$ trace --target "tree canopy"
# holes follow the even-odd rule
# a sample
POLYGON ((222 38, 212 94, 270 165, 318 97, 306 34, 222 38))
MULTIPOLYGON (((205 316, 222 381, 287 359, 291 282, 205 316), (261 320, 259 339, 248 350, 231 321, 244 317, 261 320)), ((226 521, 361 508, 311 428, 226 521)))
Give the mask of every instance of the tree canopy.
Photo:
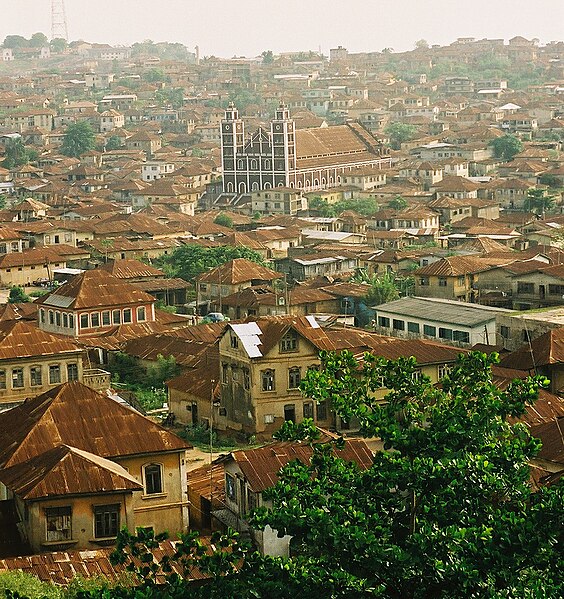
POLYGON ((540 188, 538 189, 529 189, 524 204, 525 210, 531 211, 539 215, 543 215, 553 209, 554 207, 556 197, 545 190, 540 188))
POLYGON ((272 526, 278 533, 292 535, 292 556, 288 559, 258 555, 234 532, 214 533, 212 541, 219 551, 208 553, 194 533, 182 535, 174 556, 157 563, 152 554, 166 535, 140 528, 135 535, 121 532, 113 561, 126 565, 143 581, 138 588, 101 589, 84 593, 81 598, 162 598, 266 597, 270 599, 324 597, 398 599, 558 599, 564 584, 563 554, 564 488, 562 484, 532 492, 528 462, 537 454, 540 444, 522 424, 509 424, 508 417, 517 417, 536 400, 539 388, 548 382, 540 376, 516 380, 503 389, 494 384, 491 369, 499 357, 475 352, 462 355, 438 387, 420 373, 413 357, 391 361, 366 353, 360 365, 349 351, 339 353, 321 352, 322 370, 309 370, 301 386, 305 395, 318 402, 328 402, 342 419, 357 421, 362 435, 380 437, 383 447, 367 470, 339 458, 334 449, 343 447, 343 438, 323 443, 311 421, 285 424, 277 438, 312 444, 311 462, 290 461, 278 474, 279 482, 262 494, 269 503, 255 511, 250 520, 254 527, 272 526), (170 570, 171 558, 190 572, 195 565, 210 578, 208 584, 194 587, 170 570), (164 585, 156 586, 157 575, 168 577, 164 585))
POLYGON ((389 135, 391 144, 394 149, 400 149, 402 143, 411 139, 415 136, 417 129, 414 125, 408 123, 392 122, 386 126, 384 132, 389 135))
POLYGON ((93 149, 95 145, 95 138, 94 131, 91 125, 85 121, 73 123, 67 127, 61 148, 61 153, 67 156, 78 158, 87 152, 93 149))
POLYGON ((491 141, 490 144, 493 149, 495 157, 498 158, 509 161, 513 159, 523 149, 523 145, 519 138, 511 134, 506 134, 491 141))
POLYGON ((27 164, 32 161, 37 160, 38 156, 37 151, 27 148, 22 141, 21 138, 13 138, 15 139, 10 139, 6 145, 4 160, 2 161, 2 165, 4 168, 11 169, 18 168, 27 164))
POLYGON ((362 472, 317 445, 311 465, 293 462, 284 467, 278 484, 265 494, 273 508, 260 510, 254 525, 270 525, 282 534, 293 535, 294 558, 315 572, 323 569, 327 580, 340 581, 340 596, 396 598, 559 597, 563 582, 562 560, 564 493, 562 485, 532 493, 528 461, 538 453, 540 442, 532 438, 523 424, 510 424, 507 419, 521 415, 547 381, 539 377, 515 381, 503 390, 494 385, 490 366, 498 360, 476 352, 461 356, 439 389, 419 373, 413 357, 390 361, 366 353, 361 366, 348 351, 338 354, 322 353, 323 370, 309 370, 302 388, 310 399, 330 403, 339 415, 349 421, 356 417, 363 435, 380 437, 385 450, 376 454, 373 467, 362 472), (384 402, 376 400, 374 392, 383 387, 389 389, 384 402))
POLYGON ((163 256, 156 261, 157 265, 161 267, 171 276, 180 277, 189 282, 193 282, 197 276, 209 270, 236 258, 245 258, 254 262, 264 265, 264 261, 261 256, 255 251, 243 246, 237 247, 224 246, 208 248, 193 244, 182 246, 178 248, 169 256, 163 256))

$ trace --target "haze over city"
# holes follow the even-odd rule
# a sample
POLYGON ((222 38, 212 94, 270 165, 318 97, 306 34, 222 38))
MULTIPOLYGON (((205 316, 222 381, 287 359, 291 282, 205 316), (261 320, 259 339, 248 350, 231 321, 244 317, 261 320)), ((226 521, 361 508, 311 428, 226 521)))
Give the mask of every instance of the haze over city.
MULTIPOLYGON (((471 3, 454 0, 406 0, 400 3, 367 2, 363 0, 351 0, 345 3, 335 2, 289 0, 279 3, 250 0, 235 2, 220 0, 213 3, 177 0, 156 4, 151 0, 99 0, 94 3, 87 0, 65 0, 70 39, 117 44, 128 44, 143 40, 179 42, 192 47, 199 44, 202 55, 234 56, 255 56, 267 48, 277 52, 308 49, 328 52, 330 47, 341 43, 352 51, 372 51, 390 47, 397 51, 411 50, 416 40, 425 39, 431 44, 447 44, 457 37, 465 36, 509 39, 516 35, 540 39, 543 43, 561 38, 564 19, 564 2, 560 0, 542 0, 526 3, 503 0, 475 0, 471 3)), ((0 31, 0 39, 11 33, 28 36, 39 30, 50 36, 50 3, 46 0, 19 0, 4 8, 0 31)))

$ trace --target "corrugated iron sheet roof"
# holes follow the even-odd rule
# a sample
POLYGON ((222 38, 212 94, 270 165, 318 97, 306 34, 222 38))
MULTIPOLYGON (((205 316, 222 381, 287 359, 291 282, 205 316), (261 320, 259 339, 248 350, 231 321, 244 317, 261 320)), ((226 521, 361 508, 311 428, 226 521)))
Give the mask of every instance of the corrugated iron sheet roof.
POLYGON ((122 467, 111 461, 67 445, 59 445, 25 462, 0 470, 0 481, 11 491, 23 500, 29 500, 73 494, 90 494, 106 492, 140 490, 144 487, 122 467))
POLYGON ((111 275, 103 269, 93 269, 84 272, 58 288, 53 292, 39 298, 36 303, 47 305, 60 305, 57 303, 53 304, 53 296, 68 298, 72 300, 69 306, 75 309, 82 309, 108 307, 119 305, 142 304, 152 304, 155 300, 153 296, 142 291, 134 285, 111 275))
POLYGON ((81 348, 70 338, 53 334, 40 330, 35 324, 20 320, 0 322, 0 359, 15 359, 35 356, 42 357, 76 352, 80 352, 81 348))
POLYGON ((564 328, 559 328, 551 330, 544 334, 534 339, 517 350, 504 357, 500 362, 501 366, 527 371, 532 370, 539 366, 545 366, 564 362, 564 328))
MULTIPOLYGON (((230 458, 235 460, 237 464, 241 469, 251 488, 255 492, 261 492, 275 484, 278 480, 278 473, 282 467, 291 461, 298 460, 305 464, 309 463, 314 451, 310 445, 297 442, 278 442, 254 449, 236 451, 230 454, 230 458)), ((373 454, 362 439, 347 439, 343 450, 334 450, 335 455, 349 462, 354 462, 363 470, 368 469, 373 463, 373 454)))
POLYGON ((100 269, 109 272, 111 275, 120 279, 129 279, 141 277, 164 277, 165 273, 157 268, 135 259, 115 259, 101 266, 100 269))
MULTIPOLYGON (((65 587, 78 577, 89 579, 95 577, 104 577, 112 581, 117 580, 126 573, 126 565, 112 565, 110 555, 115 549, 113 547, 94 550, 55 552, 45 553, 29 556, 9 558, 0 560, 0 572, 19 570, 38 577, 42 582, 51 582, 65 587)), ((195 566, 186 570, 180 561, 171 560, 170 564, 173 572, 188 580, 201 580, 207 578, 195 566)), ((177 541, 166 540, 162 542, 152 551, 155 563, 159 563, 165 555, 172 558, 176 551, 177 541)), ((215 549, 209 538, 199 537, 205 546, 208 553, 215 549)), ((157 584, 165 583, 165 577, 162 572, 158 572, 156 579, 157 584)), ((140 561, 135 561, 138 567, 140 561)))
POLYGON ((236 258, 225 263, 201 275, 196 279, 200 282, 227 285, 232 285, 255 280, 260 280, 269 281, 282 277, 280 273, 243 258, 236 258))
POLYGON ((65 444, 107 458, 113 458, 131 455, 183 450, 191 447, 178 437, 157 424, 124 406, 78 382, 74 381, 56 387, 9 410, 0 414, 0 466, 7 467, 33 458, 58 445, 65 444))

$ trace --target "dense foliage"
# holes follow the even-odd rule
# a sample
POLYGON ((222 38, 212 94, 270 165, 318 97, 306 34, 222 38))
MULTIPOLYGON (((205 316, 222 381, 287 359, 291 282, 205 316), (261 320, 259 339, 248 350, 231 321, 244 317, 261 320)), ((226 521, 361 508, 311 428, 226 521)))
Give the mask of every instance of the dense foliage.
POLYGON ((197 276, 205 272, 236 258, 245 258, 258 264, 265 264, 260 254, 246 247, 233 247, 225 246, 206 248, 199 245, 186 245, 176 249, 171 255, 161 257, 155 262, 157 266, 164 269, 170 276, 179 277, 189 282, 193 282, 197 276))
POLYGON ((67 127, 61 148, 61 153, 70 157, 78 158, 95 147, 95 135, 92 127, 87 121, 81 121, 76 123, 71 124, 67 127))
POLYGON ((277 437, 313 443, 312 463, 290 462, 279 472, 279 482, 262 496, 273 506, 259 508, 252 517, 254 527, 272 526, 282 534, 292 535, 292 558, 261 557, 233 531, 212 536, 215 551, 208 551, 194 533, 183 535, 174 556, 157 562, 152 554, 164 536, 142 528, 134 536, 122 531, 113 559, 135 574, 139 585, 82 592, 81 599, 201 598, 226 597, 283 599, 288 598, 332 597, 398 599, 559 598, 564 584, 564 490, 562 485, 531 493, 528 461, 537 454, 540 443, 530 436, 525 426, 508 424, 507 417, 518 416, 537 398, 538 388, 548 382, 540 376, 515 381, 503 390, 493 384, 491 366, 498 358, 475 352, 460 357, 439 388, 419 374, 413 357, 390 361, 366 353, 361 365, 346 351, 340 354, 321 352, 323 370, 309 370, 301 388, 309 398, 330 403, 344 420, 357 420, 363 435, 380 437, 385 450, 376 454, 373 465, 364 470, 337 457, 332 449, 342 447, 343 440, 322 444, 313 423, 287 424, 277 437), (171 559, 187 574, 195 567, 210 577, 208 584, 194 587, 182 576, 172 572, 171 559), (375 397, 386 388, 385 402, 375 397), (155 584, 162 576, 168 581, 163 585, 155 584))
POLYGON ((330 203, 325 199, 319 196, 314 196, 308 202, 308 207, 311 212, 323 217, 334 217, 339 216, 342 212, 350 210, 354 211, 363 216, 372 216, 379 210, 378 201, 373 198, 363 198, 345 199, 334 203, 330 203))
POLYGON ((493 149, 495 157, 498 158, 509 161, 513 159, 523 149, 523 145, 519 138, 511 134, 506 134, 491 141, 490 144, 493 149))

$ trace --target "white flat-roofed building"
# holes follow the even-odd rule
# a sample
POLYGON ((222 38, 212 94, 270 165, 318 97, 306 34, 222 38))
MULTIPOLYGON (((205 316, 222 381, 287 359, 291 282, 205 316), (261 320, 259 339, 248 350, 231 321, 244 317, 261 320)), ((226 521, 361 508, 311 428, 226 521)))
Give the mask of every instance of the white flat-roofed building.
POLYGON ((375 328, 377 332, 404 338, 418 338, 433 339, 466 347, 478 344, 496 345, 498 340, 496 333, 496 317, 500 314, 513 314, 511 310, 438 298, 406 297, 375 307, 375 328))

